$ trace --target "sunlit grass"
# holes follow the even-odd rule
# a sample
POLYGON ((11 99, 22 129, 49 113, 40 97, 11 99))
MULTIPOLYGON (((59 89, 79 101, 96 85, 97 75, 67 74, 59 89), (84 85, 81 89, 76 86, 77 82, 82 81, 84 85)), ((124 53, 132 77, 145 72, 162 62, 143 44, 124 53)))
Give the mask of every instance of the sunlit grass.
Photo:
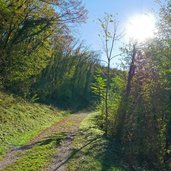
POLYGON ((47 138, 38 142, 32 146, 31 147, 23 156, 18 159, 14 163, 3 170, 4 171, 15 171, 13 170, 20 171, 39 171, 44 169, 51 160, 53 155, 57 153, 57 148, 60 144, 60 143, 65 137, 65 133, 57 133, 59 134, 54 134, 47 138))
POLYGON ((20 98, 19 97, 15 98, 11 95, 5 94, 7 93, 0 92, 0 112, 0 145, 0 160, 4 156, 6 152, 12 148, 15 148, 22 145, 26 143, 44 129, 63 118, 63 116, 68 113, 59 111, 58 110, 48 106, 39 104, 35 104, 27 102, 20 98))
POLYGON ((99 129, 96 123, 98 119, 98 113, 93 113, 83 120, 80 127, 80 131, 79 133, 74 140, 73 144, 74 148, 73 156, 71 158, 68 162, 67 165, 67 171, 98 171, 102 170, 107 171, 126 171, 125 167, 121 164, 118 155, 117 146, 115 146, 115 142, 110 137, 106 138, 105 139, 104 133, 103 131, 99 129))

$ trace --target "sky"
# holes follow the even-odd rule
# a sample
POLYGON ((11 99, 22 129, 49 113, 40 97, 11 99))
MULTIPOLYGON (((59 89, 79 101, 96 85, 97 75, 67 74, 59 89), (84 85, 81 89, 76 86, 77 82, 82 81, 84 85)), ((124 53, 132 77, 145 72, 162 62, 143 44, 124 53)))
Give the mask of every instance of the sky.
MULTIPOLYGON (((125 30, 125 23, 133 16, 137 15, 151 12, 155 11, 158 12, 159 10, 159 5, 156 4, 155 0, 83 0, 83 3, 88 11, 88 18, 85 24, 82 24, 78 29, 76 35, 77 38, 84 41, 87 46, 92 50, 98 51, 101 52, 101 55, 104 60, 106 58, 102 52, 102 43, 98 35, 100 32, 100 26, 98 22, 98 18, 103 18, 105 13, 113 14, 113 15, 117 14, 117 18, 119 21, 120 29, 121 31, 125 30)), ((123 39, 116 45, 115 49, 116 53, 120 53, 119 52, 118 48, 124 43, 125 43, 123 39)), ((113 65, 116 66, 119 62, 119 58, 118 58, 113 61, 113 65)))

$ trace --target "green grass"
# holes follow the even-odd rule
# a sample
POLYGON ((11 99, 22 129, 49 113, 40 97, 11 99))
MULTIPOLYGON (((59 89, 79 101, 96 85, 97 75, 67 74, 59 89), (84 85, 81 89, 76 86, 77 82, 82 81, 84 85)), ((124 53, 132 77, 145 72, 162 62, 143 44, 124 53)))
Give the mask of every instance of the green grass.
MULTIPOLYGON (((3 92, 0 92, 0 158, 4 156, 6 152, 12 148, 20 146, 25 144, 35 137, 39 133, 45 128, 50 126, 54 123, 58 121, 68 114, 67 112, 62 112, 49 106, 34 103, 34 104, 23 100, 22 98, 16 97, 3 92)), ((117 147, 111 137, 106 138, 103 136, 104 132, 97 127, 96 122, 98 119, 98 113, 93 113, 86 117, 83 121, 80 126, 80 130, 78 135, 75 138, 73 143, 74 147, 73 156, 68 162, 66 166, 67 171, 123 171, 127 170, 123 166, 119 161, 117 147)), ((44 169, 48 164, 51 160, 53 155, 57 153, 56 148, 65 137, 65 133, 60 132, 50 135, 41 141, 31 145, 20 158, 17 159, 13 164, 3 170, 6 171, 15 171, 13 170, 22 171, 40 171, 44 169)))
POLYGON ((39 171, 44 170, 44 169, 48 164, 51 160, 52 156, 57 153, 56 149, 60 144, 61 141, 66 137, 65 134, 66 133, 57 133, 59 134, 54 134, 47 138, 39 142, 38 142, 32 146, 30 148, 21 158, 17 159, 14 163, 3 170, 4 171, 39 171))
POLYGON ((1 160, 8 150, 22 145, 27 143, 28 142, 44 129, 50 126, 54 123, 58 121, 68 114, 67 112, 63 112, 56 109, 52 107, 40 104, 28 102, 19 97, 13 97, 13 95, 10 95, 6 93, 0 91, 0 160, 1 160))
POLYGON ((111 137, 106 138, 103 131, 99 129, 97 125, 96 126, 96 122, 98 119, 98 113, 93 113, 87 116, 82 122, 80 126, 80 131, 78 135, 75 138, 73 143, 74 149, 73 155, 67 164, 67 171, 125 171, 127 170, 120 161, 116 143, 115 143, 111 137))

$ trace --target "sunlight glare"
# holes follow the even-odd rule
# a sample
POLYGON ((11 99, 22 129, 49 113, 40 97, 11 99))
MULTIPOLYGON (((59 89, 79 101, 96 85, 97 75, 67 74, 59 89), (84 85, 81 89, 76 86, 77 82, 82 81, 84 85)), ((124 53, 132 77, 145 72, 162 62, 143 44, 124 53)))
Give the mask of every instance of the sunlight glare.
POLYGON ((156 23, 155 18, 152 14, 144 14, 142 15, 137 15, 131 18, 130 19, 128 22, 126 29, 127 36, 132 39, 138 42, 143 42, 148 39, 153 38, 155 36, 155 32, 156 28, 155 23, 156 23))

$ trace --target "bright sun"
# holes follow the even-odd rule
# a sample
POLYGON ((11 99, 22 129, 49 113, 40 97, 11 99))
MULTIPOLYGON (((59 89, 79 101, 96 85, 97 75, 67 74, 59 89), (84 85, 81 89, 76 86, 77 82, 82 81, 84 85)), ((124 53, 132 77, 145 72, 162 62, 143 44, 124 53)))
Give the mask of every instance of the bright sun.
POLYGON ((137 15, 131 18, 130 19, 128 22, 126 29, 127 36, 132 39, 139 42, 144 42, 146 40, 154 37, 156 29, 155 22, 156 24, 155 17, 151 14, 144 14, 142 15, 137 15))

